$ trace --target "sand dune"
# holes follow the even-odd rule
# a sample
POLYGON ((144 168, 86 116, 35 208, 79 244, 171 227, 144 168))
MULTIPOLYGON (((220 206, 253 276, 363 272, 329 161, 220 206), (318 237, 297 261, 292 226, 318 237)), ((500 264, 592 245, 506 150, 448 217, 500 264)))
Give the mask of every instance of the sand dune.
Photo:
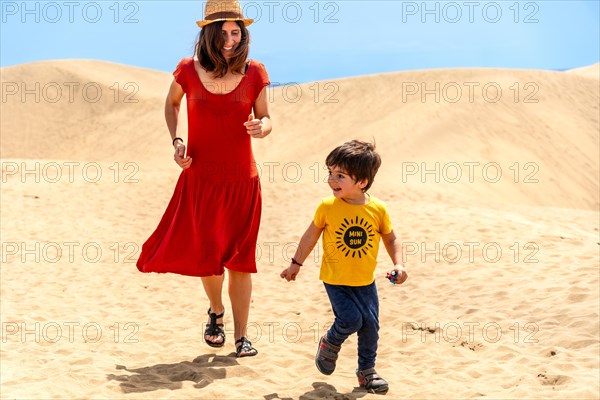
POLYGON ((4 68, 2 72, 3 99, 2 104, 3 116, 1 126, 6 138, 2 143, 3 158, 21 157, 33 159, 96 160, 129 159, 140 150, 150 157, 146 143, 154 143, 156 150, 161 140, 168 143, 164 136, 166 130, 162 109, 171 78, 166 73, 111 63, 86 60, 66 60, 34 63, 4 68), (145 147, 139 148, 142 139, 145 147))
POLYGON ((170 74, 97 61, 67 60, 23 65, 1 69, 2 243, 1 317, 2 321, 1 374, 2 398, 370 399, 379 397, 360 390, 354 377, 356 337, 343 346, 338 368, 331 377, 320 376, 313 363, 317 340, 333 317, 318 277, 318 250, 310 257, 298 282, 286 285, 278 276, 320 198, 328 195, 322 161, 332 147, 350 138, 375 139, 384 161, 371 192, 389 204, 396 230, 404 242, 410 280, 396 288, 383 278, 390 261, 381 253, 377 279, 381 304, 381 335, 377 369, 392 385, 386 398, 585 398, 599 398, 599 339, 598 84, 574 70, 568 72, 486 69, 429 70, 376 75, 269 89, 275 130, 271 137, 255 143, 255 154, 262 171, 264 211, 259 241, 259 273, 255 279, 249 336, 260 352, 259 357, 237 360, 233 355, 231 309, 226 305, 227 346, 217 352, 201 342, 207 304, 198 280, 177 276, 140 274, 134 266, 140 247, 162 216, 178 174, 161 112, 170 79, 170 74), (99 88, 103 96, 95 103, 92 91, 99 88), (39 102, 35 101, 35 82, 39 82, 39 102), (52 90, 59 86, 63 91, 59 99, 52 90))
MULTIPOLYGON (((412 200, 441 201, 457 204, 518 204, 593 209, 599 208, 597 164, 599 140, 599 86, 594 82, 571 73, 485 69, 458 69, 405 72, 280 87, 270 90, 272 112, 279 117, 276 121, 279 133, 256 147, 257 160, 267 174, 271 173, 286 181, 321 179, 324 151, 349 137, 376 138, 387 166, 378 178, 386 186, 400 184, 404 195, 412 200)), ((3 104, 2 131, 7 133, 2 145, 3 158, 107 160, 141 163, 169 162, 168 137, 161 110, 171 77, 167 74, 114 64, 87 61, 39 63, 7 68, 2 73, 3 85, 14 91, 3 104), (48 103, 54 83, 64 89, 57 103, 48 103), (40 88, 39 104, 24 89, 34 89, 37 82, 40 88), (96 92, 103 94, 96 103, 90 102, 96 92), (67 91, 74 87, 71 99, 67 91), (21 115, 33 115, 37 118, 25 118, 21 115)))
POLYGON ((582 76, 595 79, 600 79, 600 63, 597 63, 590 66, 589 66, 578 68, 573 69, 568 71, 568 73, 576 74, 582 76))

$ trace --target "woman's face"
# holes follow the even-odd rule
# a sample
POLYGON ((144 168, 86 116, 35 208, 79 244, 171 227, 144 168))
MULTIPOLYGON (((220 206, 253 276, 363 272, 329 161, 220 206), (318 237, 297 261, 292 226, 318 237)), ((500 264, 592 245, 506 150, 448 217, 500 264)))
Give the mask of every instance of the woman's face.
POLYGON ((223 56, 228 60, 233 54, 235 49, 241 40, 242 38, 242 34, 240 28, 236 22, 231 21, 227 21, 223 24, 221 33, 222 35, 224 44, 221 50, 223 56))

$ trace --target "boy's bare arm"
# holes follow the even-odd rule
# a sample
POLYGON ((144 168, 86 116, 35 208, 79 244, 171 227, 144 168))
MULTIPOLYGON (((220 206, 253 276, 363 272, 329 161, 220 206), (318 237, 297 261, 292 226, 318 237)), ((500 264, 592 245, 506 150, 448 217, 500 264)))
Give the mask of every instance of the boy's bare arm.
MULTIPOLYGON (((300 241, 299 246, 293 258, 298 263, 302 265, 313 249, 317 242, 323 230, 322 228, 319 228, 312 222, 303 235, 300 241)), ((280 276, 288 281, 295 279, 300 270, 300 265, 292 262, 288 268, 281 272, 280 276)))
POLYGON ((396 283, 400 284, 407 280, 408 275, 404 267, 402 252, 402 246, 400 242, 397 238, 393 230, 390 233, 381 235, 383 241, 387 251, 394 265, 394 270, 392 270, 397 272, 396 283))

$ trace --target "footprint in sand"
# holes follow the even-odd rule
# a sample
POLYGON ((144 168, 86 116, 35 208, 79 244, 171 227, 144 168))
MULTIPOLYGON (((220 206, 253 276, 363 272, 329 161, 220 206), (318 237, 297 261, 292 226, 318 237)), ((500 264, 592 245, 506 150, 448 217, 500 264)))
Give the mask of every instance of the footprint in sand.
POLYGON ((550 350, 546 352, 546 356, 549 357, 553 357, 557 355, 559 353, 555 350, 550 350))
POLYGON ((484 348, 484 346, 480 343, 475 343, 477 342, 472 343, 467 341, 464 341, 460 343, 460 346, 470 349, 472 351, 476 351, 484 348))
POLYGON ((563 375, 551 375, 544 372, 537 375, 538 380, 542 385, 547 386, 554 386, 563 385, 572 381, 571 377, 563 375))

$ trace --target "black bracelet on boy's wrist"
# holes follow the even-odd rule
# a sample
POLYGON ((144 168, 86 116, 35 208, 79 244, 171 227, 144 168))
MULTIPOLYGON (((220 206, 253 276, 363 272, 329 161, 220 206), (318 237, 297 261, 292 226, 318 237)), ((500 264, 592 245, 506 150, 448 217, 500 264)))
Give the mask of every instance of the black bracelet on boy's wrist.
POLYGON ((180 142, 181 140, 182 144, 184 143, 183 139, 179 137, 175 137, 172 142, 173 147, 175 145, 175 141, 179 140, 180 142))
POLYGON ((297 265, 301 267, 304 265, 300 263, 294 258, 292 258, 291 261, 291 263, 297 265))

